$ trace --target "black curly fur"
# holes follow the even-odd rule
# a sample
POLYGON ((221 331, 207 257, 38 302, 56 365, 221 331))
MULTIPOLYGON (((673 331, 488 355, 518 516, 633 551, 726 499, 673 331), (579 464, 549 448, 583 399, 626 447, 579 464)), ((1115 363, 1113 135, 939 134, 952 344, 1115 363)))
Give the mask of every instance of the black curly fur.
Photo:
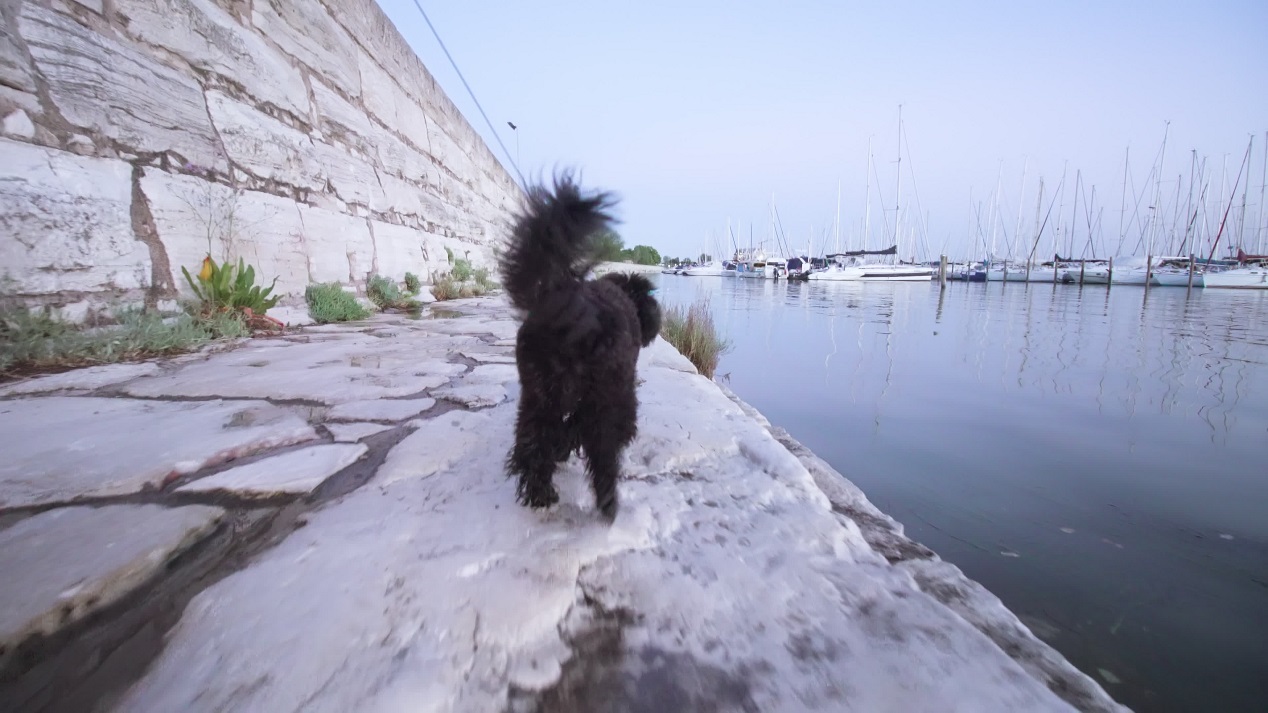
POLYGON ((527 313, 517 336, 516 359, 522 389, 513 448, 507 459, 508 470, 518 477, 517 496, 522 505, 548 507, 559 499, 552 481, 555 467, 575 450, 583 452, 598 508, 611 520, 618 510, 616 488, 621 452, 636 434, 635 370, 639 349, 650 344, 659 332, 661 315, 650 280, 640 275, 611 274, 593 281, 584 278, 597 261, 594 252, 594 235, 611 225, 609 210, 616 201, 607 193, 583 194, 569 175, 557 178, 552 190, 540 185, 529 189, 526 210, 517 223, 500 265, 503 284, 513 304, 527 313))

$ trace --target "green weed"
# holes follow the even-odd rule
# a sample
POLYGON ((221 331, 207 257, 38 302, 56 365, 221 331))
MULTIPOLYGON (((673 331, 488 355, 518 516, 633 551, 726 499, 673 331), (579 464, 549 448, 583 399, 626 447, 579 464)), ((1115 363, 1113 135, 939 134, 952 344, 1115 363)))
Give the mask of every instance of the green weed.
POLYGON ((344 291, 338 282, 323 284, 312 284, 307 287, 305 297, 311 317, 319 323, 327 323, 360 320, 370 316, 370 312, 358 302, 354 296, 344 291))
POLYGON ((0 313, 0 377, 127 361, 188 351, 219 337, 237 337, 249 334, 246 324, 234 313, 218 313, 202 318, 187 314, 165 318, 159 314, 138 309, 124 309, 115 314, 115 325, 86 328, 54 318, 46 312, 33 312, 18 309, 0 313))

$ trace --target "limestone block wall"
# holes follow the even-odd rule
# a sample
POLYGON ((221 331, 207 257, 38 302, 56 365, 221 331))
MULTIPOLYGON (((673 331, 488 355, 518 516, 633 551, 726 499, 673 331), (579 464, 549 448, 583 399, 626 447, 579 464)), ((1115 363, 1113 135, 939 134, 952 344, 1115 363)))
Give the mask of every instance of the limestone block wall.
POLYGON ((408 270, 423 277, 449 269, 445 247, 478 266, 491 266, 493 246, 504 237, 522 196, 519 188, 434 80, 373 0, 0 0, 0 299, 10 304, 56 306, 73 319, 108 305, 143 302, 154 305, 188 292, 179 267, 194 268, 208 252, 218 259, 243 258, 295 300, 309 283, 334 281, 361 287, 371 272, 401 279, 408 270))

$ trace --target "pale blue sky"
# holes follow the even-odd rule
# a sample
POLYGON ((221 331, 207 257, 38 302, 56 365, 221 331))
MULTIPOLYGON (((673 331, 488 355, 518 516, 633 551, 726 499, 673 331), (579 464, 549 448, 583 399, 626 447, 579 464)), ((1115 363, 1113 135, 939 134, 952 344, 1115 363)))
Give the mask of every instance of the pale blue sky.
MULTIPOLYGON (((872 245, 889 244, 883 225, 893 226, 899 104, 903 104, 903 225, 916 225, 915 199, 928 214, 928 255, 964 256, 972 250, 970 190, 989 236, 991 199, 1002 166, 1001 228, 1012 236, 1016 228, 1024 163, 1030 162, 1020 203, 1024 235, 1032 236, 1039 176, 1045 179, 1045 212, 1068 164, 1062 223, 1071 223, 1075 170, 1082 170, 1084 191, 1097 187, 1091 218, 1101 217, 1098 241, 1117 248, 1125 149, 1130 146, 1134 191, 1154 193, 1149 173, 1158 156, 1166 121, 1171 121, 1161 192, 1168 225, 1182 173, 1186 201, 1191 149, 1207 160, 1211 214, 1216 212, 1225 157, 1230 188, 1251 133, 1256 134, 1246 231, 1248 248, 1253 247, 1268 115, 1268 2, 980 2, 972 3, 690 2, 422 2, 513 156, 517 140, 505 121, 519 125, 520 166, 533 176, 561 165, 579 167, 587 183, 619 193, 626 245, 650 244, 665 254, 699 254, 707 239, 729 253, 727 218, 746 245, 750 222, 759 241, 769 235, 772 193, 786 232, 799 247, 831 230, 841 181, 841 240, 859 245, 863 226, 869 136, 875 157, 871 215, 872 245)), ((455 103, 498 155, 502 153, 410 0, 378 0, 455 103)), ((1087 216, 1080 208, 1074 243, 1087 243, 1087 216)), ((1123 252, 1131 253, 1141 229, 1135 224, 1123 252)), ((1038 253, 1050 253, 1051 233, 1046 231, 1038 253)), ((904 227, 903 255, 911 253, 904 227)))

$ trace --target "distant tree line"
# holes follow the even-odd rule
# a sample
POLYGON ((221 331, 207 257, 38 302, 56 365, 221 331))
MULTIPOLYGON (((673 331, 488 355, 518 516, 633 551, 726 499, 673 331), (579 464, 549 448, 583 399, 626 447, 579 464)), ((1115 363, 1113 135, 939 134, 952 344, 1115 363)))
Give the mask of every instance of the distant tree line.
POLYGON ((595 237, 595 244, 597 255, 601 260, 615 262, 630 262, 646 265, 659 265, 663 261, 657 249, 644 245, 638 245, 631 248, 625 248, 623 238, 616 232, 612 230, 606 230, 595 237))
POLYGON ((677 258, 673 257, 666 258, 663 263, 668 266, 674 266, 684 264, 688 265, 693 263, 706 264, 713 261, 713 256, 703 253, 694 258, 690 257, 677 258))

